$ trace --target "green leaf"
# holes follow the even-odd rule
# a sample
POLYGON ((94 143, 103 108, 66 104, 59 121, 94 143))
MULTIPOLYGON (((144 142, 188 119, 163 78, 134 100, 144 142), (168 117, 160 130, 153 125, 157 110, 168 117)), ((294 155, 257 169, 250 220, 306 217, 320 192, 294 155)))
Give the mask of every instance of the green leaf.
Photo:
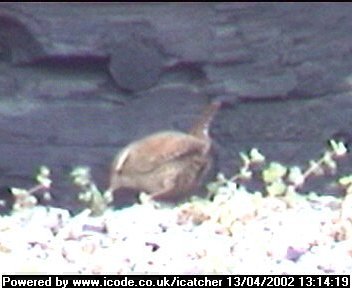
POLYGON ((271 162, 267 168, 263 170, 262 174, 263 180, 266 183, 272 183, 278 180, 286 175, 287 171, 287 167, 286 167, 281 164, 277 162, 271 162))
POLYGON ((288 179, 290 182, 297 186, 300 186, 304 184, 305 178, 303 173, 300 167, 296 166, 294 166, 289 168, 288 179))
POLYGON ((329 144, 332 150, 337 157, 345 155, 348 151, 347 147, 346 146, 342 141, 338 141, 338 142, 332 139, 332 140, 329 141, 329 144))
POLYGON ((266 186, 266 190, 268 194, 269 195, 273 197, 280 196, 284 195, 286 191, 287 186, 283 181, 282 179, 279 179, 275 181, 271 183, 272 184, 266 186))
POLYGON ((346 175, 348 176, 344 176, 338 179, 338 183, 343 186, 348 186, 352 184, 352 175, 346 175))
POLYGON ((265 161, 265 156, 259 152, 260 151, 256 148, 252 148, 249 153, 249 155, 251 159, 251 161, 257 163, 261 163, 265 161))

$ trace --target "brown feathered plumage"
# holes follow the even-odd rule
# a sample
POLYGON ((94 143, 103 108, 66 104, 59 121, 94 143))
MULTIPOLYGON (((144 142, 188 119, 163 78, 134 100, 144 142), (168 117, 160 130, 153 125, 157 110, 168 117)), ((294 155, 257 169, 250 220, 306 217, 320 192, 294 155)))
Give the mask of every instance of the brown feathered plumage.
POLYGON ((166 131, 158 132, 136 141, 128 145, 119 152, 112 163, 110 181, 110 185, 108 191, 111 193, 122 188, 127 188, 148 193, 156 200, 164 200, 178 196, 182 193, 188 193, 197 188, 200 184, 212 165, 211 144, 211 139, 209 135, 209 126, 216 113, 220 107, 220 103, 216 102, 210 104, 205 110, 200 118, 194 126, 186 133, 175 131, 166 131))

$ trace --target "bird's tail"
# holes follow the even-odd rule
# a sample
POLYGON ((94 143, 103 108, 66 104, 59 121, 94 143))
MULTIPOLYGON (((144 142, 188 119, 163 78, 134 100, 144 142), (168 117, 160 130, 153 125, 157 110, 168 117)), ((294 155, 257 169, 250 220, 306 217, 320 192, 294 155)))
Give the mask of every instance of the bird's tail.
POLYGON ((198 120, 192 127, 189 132, 189 134, 201 139, 208 139, 209 137, 209 131, 210 125, 214 117, 221 106, 221 102, 212 102, 205 108, 202 114, 198 120))

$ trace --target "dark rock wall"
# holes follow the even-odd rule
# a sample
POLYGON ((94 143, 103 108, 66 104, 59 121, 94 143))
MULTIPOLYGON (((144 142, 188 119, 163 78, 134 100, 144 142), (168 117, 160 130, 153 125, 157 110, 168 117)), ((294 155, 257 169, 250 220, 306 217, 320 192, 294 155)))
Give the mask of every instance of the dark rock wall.
MULTIPOLYGON (((300 164, 319 155, 327 139, 336 134, 350 134, 352 107, 351 99, 352 71, 352 5, 327 3, 314 4, 300 3, 203 3, 164 3, 147 4, 93 3, 6 3, 0 5, 0 187, 28 187, 32 185, 32 175, 40 164, 47 164, 53 171, 55 201, 60 205, 74 207, 74 191, 67 176, 72 167, 79 165, 89 165, 100 187, 106 187, 110 161, 118 149, 137 138, 161 129, 187 129, 209 100, 218 97, 241 100, 235 107, 223 109, 213 125, 212 133, 215 138, 219 161, 217 169, 230 174, 238 164, 238 152, 254 147, 260 148, 269 158, 292 164, 300 164)), ((347 172, 352 170, 348 158, 342 165, 347 172)))

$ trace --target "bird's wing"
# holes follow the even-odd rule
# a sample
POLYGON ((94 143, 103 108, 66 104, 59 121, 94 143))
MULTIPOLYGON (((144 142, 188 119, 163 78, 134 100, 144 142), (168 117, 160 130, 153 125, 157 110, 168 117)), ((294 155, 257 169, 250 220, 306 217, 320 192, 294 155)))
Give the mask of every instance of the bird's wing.
POLYGON ((150 172, 168 162, 192 153, 206 153, 209 148, 209 143, 205 141, 196 138, 196 137, 184 133, 171 131, 172 132, 161 132, 144 138, 129 145, 119 153, 115 160, 113 169, 121 174, 146 173, 150 172))

